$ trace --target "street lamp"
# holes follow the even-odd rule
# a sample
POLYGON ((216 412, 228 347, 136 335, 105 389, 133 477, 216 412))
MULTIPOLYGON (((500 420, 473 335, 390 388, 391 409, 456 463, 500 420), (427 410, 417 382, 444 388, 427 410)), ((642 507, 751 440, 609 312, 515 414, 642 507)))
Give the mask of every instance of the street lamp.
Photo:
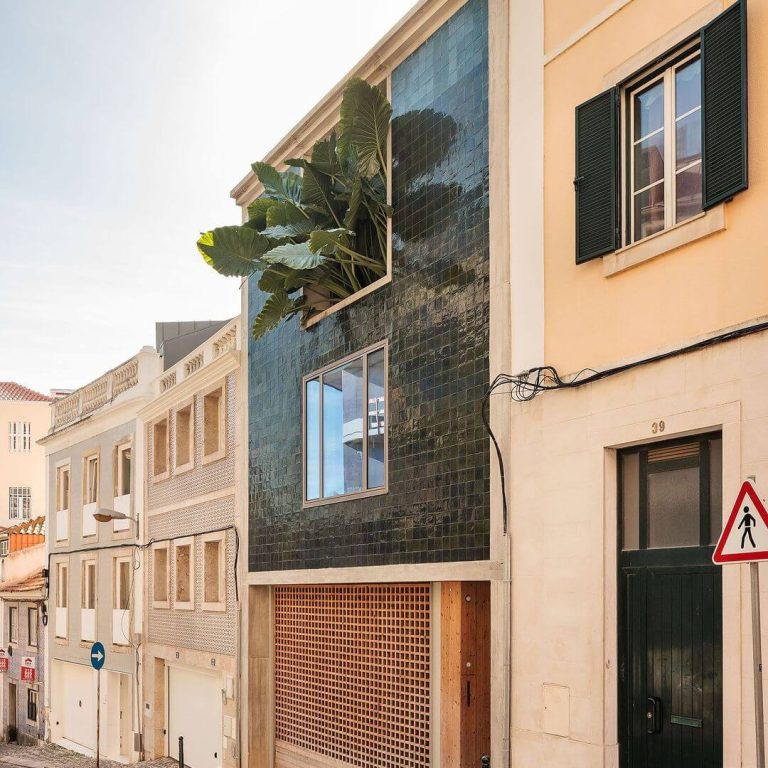
POLYGON ((118 520, 130 520, 134 522, 138 522, 138 519, 130 516, 118 511, 105 508, 97 508, 93 513, 93 517, 99 522, 108 522, 118 520))

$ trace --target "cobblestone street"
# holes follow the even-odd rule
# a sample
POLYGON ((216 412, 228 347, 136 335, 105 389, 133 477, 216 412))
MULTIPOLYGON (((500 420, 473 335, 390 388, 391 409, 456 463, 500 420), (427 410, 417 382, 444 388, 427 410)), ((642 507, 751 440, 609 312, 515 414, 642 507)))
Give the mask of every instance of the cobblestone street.
MULTIPOLYGON (((95 758, 88 757, 52 744, 44 744, 36 746, 24 746, 16 744, 2 743, 0 747, 0 768, 7 766, 16 766, 20 768, 95 768, 96 762, 95 758)), ((139 764, 144 768, 174 768, 178 765, 175 760, 168 758, 164 758, 157 760, 149 761, 139 764)), ((124 764, 102 759, 100 763, 101 768, 125 768, 124 764)))

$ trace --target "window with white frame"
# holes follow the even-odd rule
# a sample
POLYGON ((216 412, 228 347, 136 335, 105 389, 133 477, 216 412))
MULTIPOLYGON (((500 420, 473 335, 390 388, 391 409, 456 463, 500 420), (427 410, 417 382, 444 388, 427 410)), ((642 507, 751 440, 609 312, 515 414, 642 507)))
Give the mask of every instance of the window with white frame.
POLYGON ((69 509, 70 499, 70 465, 57 467, 56 480, 56 511, 65 511, 69 509))
POLYGON ((153 607, 168 607, 169 599, 169 564, 168 559, 169 547, 168 543, 162 543, 153 546, 152 555, 153 585, 152 583, 153 607))
POLYGON ((98 453, 85 458, 84 463, 83 504, 97 503, 99 498, 99 460, 98 453))
POLYGON ((18 621, 18 606, 9 606, 9 642, 13 644, 18 644, 18 632, 19 628, 18 621))
POLYGON ((10 452, 27 452, 31 451, 32 444, 31 431, 31 423, 24 421, 9 421, 8 442, 10 452))
POLYGON ((31 511, 31 487, 20 487, 10 486, 9 491, 8 517, 12 520, 19 519, 29 519, 31 511))
POLYGON ((114 559, 114 568, 113 583, 114 587, 113 600, 113 608, 116 610, 129 610, 130 604, 130 596, 132 576, 131 557, 119 557, 114 559))
POLYGON ((81 609, 94 610, 96 607, 96 560, 83 560, 81 564, 81 609))
POLYGON ((203 610, 224 610, 226 597, 225 588, 225 536, 224 532, 209 534, 202 537, 203 576, 203 610))
POLYGON ((192 538, 177 540, 174 549, 174 607, 183 610, 192 610, 194 606, 194 542, 192 538))
POLYGON ((37 607, 29 607, 27 611, 27 630, 28 646, 35 648, 38 647, 38 619, 39 613, 37 607))
POLYGON ((9 545, 7 536, 0 539, 0 556, 8 555, 8 549, 9 545))
POLYGON ((386 489, 387 445, 387 395, 386 346, 382 344, 311 375, 304 380, 304 468, 305 504, 363 493, 381 493, 386 489))
POLYGON ((64 562, 57 562, 56 568, 55 605, 56 605, 55 620, 55 637, 66 639, 68 635, 68 591, 69 587, 68 574, 68 563, 64 562))
POLYGON ((28 688, 27 716, 27 720, 31 723, 37 723, 38 713, 38 691, 33 688, 28 688))
POLYGON ((126 444, 118 445, 115 449, 114 484, 114 496, 119 497, 129 495, 131 491, 132 457, 132 448, 130 443, 126 444))
POLYGON ((689 219, 702 211, 702 112, 701 63, 697 44, 684 50, 634 81, 625 90, 624 108, 626 115, 625 128, 628 139, 626 234, 628 242, 635 242, 689 219))

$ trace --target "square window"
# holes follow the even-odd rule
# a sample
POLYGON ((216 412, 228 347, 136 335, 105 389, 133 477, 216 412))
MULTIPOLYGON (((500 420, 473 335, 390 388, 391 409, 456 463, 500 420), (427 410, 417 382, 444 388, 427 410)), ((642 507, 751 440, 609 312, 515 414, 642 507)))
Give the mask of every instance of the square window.
POLYGON ((169 437, 168 428, 168 418, 165 417, 155 422, 152 427, 153 461, 153 477, 155 480, 162 479, 168 476, 168 441, 169 437))
POLYGON ((186 405, 178 409, 175 414, 175 433, 174 437, 175 459, 175 471, 181 471, 193 467, 194 449, 194 424, 193 405, 191 402, 186 405))
POLYGON ((304 380, 304 469, 305 503, 314 503, 361 494, 385 492, 387 479, 387 410, 386 345, 380 345, 311 375, 304 380))
POLYGON ((701 62, 697 42, 669 57, 661 66, 643 73, 624 89, 623 105, 625 138, 625 240, 627 244, 639 241, 691 218, 702 212, 702 168, 701 133, 702 108, 701 91, 701 62))

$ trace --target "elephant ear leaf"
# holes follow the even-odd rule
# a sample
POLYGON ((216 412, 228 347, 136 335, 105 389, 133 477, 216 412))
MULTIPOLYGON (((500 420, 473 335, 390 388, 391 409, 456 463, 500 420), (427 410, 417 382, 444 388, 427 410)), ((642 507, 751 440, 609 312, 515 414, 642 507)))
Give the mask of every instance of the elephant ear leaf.
POLYGON ((271 247, 270 240, 249 227, 233 226, 225 226, 203 233, 197 242, 198 249, 205 261, 219 273, 228 276, 247 276, 260 266, 260 259, 271 247))
POLYGON ((297 244, 286 244, 275 247, 264 254, 263 261, 269 264, 281 264, 293 270, 304 270, 313 269, 320 265, 324 259, 323 253, 314 253, 310 248, 309 243, 305 242, 297 244))
POLYGON ((303 297, 291 298, 283 289, 273 293, 267 299, 261 310, 255 319, 252 328, 253 339, 258 339, 266 333, 274 328, 285 318, 297 313, 303 304, 303 297))
POLYGON ((302 180, 299 175, 291 171, 280 172, 266 162, 254 162, 251 167, 254 173, 263 186, 266 197, 298 204, 301 198, 302 180))
POLYGON ((341 161, 353 148, 355 152, 359 173, 365 178, 370 178, 381 172, 385 172, 385 147, 392 111, 391 106, 380 89, 359 78, 353 78, 346 86, 340 110, 339 133, 337 153, 341 161))

